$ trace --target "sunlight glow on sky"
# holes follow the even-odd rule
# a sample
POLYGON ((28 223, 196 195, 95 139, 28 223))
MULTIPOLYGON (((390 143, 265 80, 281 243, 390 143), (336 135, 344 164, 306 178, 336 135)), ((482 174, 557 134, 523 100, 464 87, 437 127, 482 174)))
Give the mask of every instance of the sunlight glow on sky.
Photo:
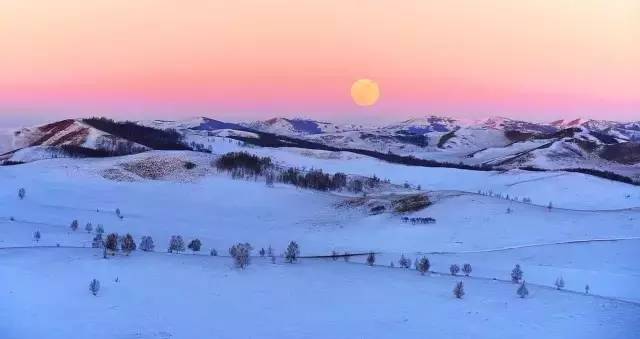
POLYGON ((321 1, 239 0, 229 1, 119 0, 0 0, 0 117, 14 120, 73 116, 104 115, 131 119, 155 117, 174 118, 204 115, 227 120, 260 119, 275 116, 301 116, 331 120, 378 118, 395 120, 432 113, 460 117, 499 115, 540 120, 579 116, 605 119, 640 120, 640 0, 550 0, 528 1, 492 0, 321 1), (383 94, 375 106, 355 106, 350 95, 351 84, 360 77, 377 81, 383 94))

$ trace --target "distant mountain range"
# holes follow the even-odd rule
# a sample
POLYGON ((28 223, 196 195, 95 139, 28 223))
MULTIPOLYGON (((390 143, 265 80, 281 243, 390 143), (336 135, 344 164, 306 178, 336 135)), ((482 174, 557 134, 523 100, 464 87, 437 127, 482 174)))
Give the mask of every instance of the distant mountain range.
POLYGON ((0 132, 0 162, 9 163, 25 162, 60 155, 60 148, 83 150, 89 155, 113 155, 162 148, 176 149, 174 133, 188 139, 189 135, 207 133, 250 136, 250 138, 261 138, 255 133, 265 133, 300 141, 305 143, 292 143, 297 147, 326 147, 330 149, 348 149, 411 157, 448 163, 504 169, 523 168, 555 169, 584 168, 612 172, 640 180, 640 122, 624 122, 584 119, 559 120, 547 123, 540 123, 497 117, 475 120, 465 120, 435 116, 426 116, 380 126, 367 126, 355 124, 341 124, 305 119, 274 118, 262 121, 232 123, 201 117, 179 121, 156 120, 135 122, 111 126, 85 119, 65 120, 45 125, 0 132), (151 132, 156 131, 177 131, 166 134, 151 132), (140 134, 150 138, 137 138, 140 134), (161 143, 162 138, 172 139, 161 143))

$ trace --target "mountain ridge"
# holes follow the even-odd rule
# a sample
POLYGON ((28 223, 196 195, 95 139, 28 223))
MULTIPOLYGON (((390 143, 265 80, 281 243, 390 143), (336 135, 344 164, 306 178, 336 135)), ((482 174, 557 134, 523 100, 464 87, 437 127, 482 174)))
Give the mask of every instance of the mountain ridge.
POLYGON ((390 154, 422 160, 469 166, 488 166, 500 169, 529 168, 552 169, 583 168, 606 171, 640 179, 640 122, 620 122, 586 119, 560 120, 549 123, 537 123, 497 116, 473 120, 463 120, 439 116, 429 115, 380 126, 343 125, 303 118, 276 118, 255 122, 226 122, 206 117, 198 117, 182 120, 150 120, 120 123, 104 119, 68 119, 44 125, 10 131, 0 135, 0 162, 32 161, 48 157, 47 153, 61 148, 102 152, 106 155, 127 154, 155 149, 188 149, 186 145, 180 146, 180 139, 189 139, 198 135, 242 136, 247 142, 259 137, 258 132, 291 138, 296 147, 318 147, 312 145, 325 145, 330 150, 360 150, 377 154, 390 154), (156 136, 137 140, 138 134, 151 134, 156 136), (123 134, 117 131, 126 127, 127 132, 123 134), (301 140, 309 144, 301 143, 294 140, 301 140))

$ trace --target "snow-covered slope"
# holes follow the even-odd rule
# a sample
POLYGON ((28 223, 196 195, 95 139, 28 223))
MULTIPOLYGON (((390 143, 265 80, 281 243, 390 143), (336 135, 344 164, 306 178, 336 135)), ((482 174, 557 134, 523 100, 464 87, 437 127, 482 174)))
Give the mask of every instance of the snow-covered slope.
POLYGON ((369 267, 361 264, 305 259, 296 264, 272 263, 259 257, 245 270, 232 269, 229 258, 158 253, 140 253, 103 260, 99 251, 88 249, 54 249, 7 250, 1 251, 0 310, 4 339, 43 338, 160 338, 336 338, 408 338, 605 338, 628 339, 637 337, 637 325, 640 320, 640 306, 596 297, 564 292, 528 283, 529 297, 522 300, 515 295, 517 285, 507 282, 432 274, 423 277, 412 270, 369 267), (457 281, 463 281, 466 293, 463 299, 455 299, 450 292, 457 281), (97 296, 92 296, 86 288, 92 278, 100 279, 101 287, 97 296), (83 320, 70 321, 75 314, 83 320))
POLYGON ((108 151, 110 152, 125 148, 138 151, 146 151, 150 148, 110 134, 95 128, 79 120, 68 119, 40 126, 15 130, 5 130, 1 138, 3 141, 0 145, 0 161, 25 162, 64 156, 65 152, 61 150, 59 146, 73 146, 86 149, 108 151))
POLYGON ((205 117, 196 117, 190 119, 174 121, 175 120, 150 120, 138 121, 138 124, 159 129, 171 129, 182 130, 186 129, 201 130, 240 129, 244 128, 240 124, 229 123, 205 117))
POLYGON ((242 151, 269 157, 288 166, 295 166, 309 168, 319 168, 331 173, 342 172, 367 176, 375 175, 399 185, 407 182, 415 186, 420 184, 424 190, 458 190, 472 193, 482 191, 522 198, 529 197, 534 204, 546 206, 550 200, 558 207, 578 209, 617 209, 633 207, 640 207, 640 187, 608 180, 584 174, 559 171, 539 172, 524 171, 516 169, 507 171, 480 171, 445 168, 438 168, 400 165, 349 152, 332 152, 291 148, 275 148, 247 147, 236 141, 230 142, 226 138, 192 135, 192 141, 210 146, 214 153, 220 154, 233 151, 242 151))
POLYGON ((248 128, 264 132, 282 135, 295 136, 301 136, 325 133, 336 133, 365 128, 361 125, 339 125, 328 122, 324 122, 308 119, 295 118, 293 119, 277 117, 263 121, 258 121, 247 123, 243 123, 242 125, 248 128))
MULTIPOLYGON (((139 121, 139 125, 166 130, 177 130, 187 140, 192 140, 191 134, 233 135, 244 136, 257 132, 264 132, 291 137, 342 149, 358 149, 458 164, 490 166, 500 169, 531 167, 543 169, 566 169, 581 168, 613 172, 640 181, 640 122, 624 123, 583 119, 560 120, 549 124, 529 122, 501 117, 492 117, 476 120, 464 120, 435 116, 426 116, 378 127, 370 127, 358 125, 342 125, 306 119, 273 118, 268 120, 248 123, 230 123, 204 117, 175 121, 161 120, 139 121)), ((50 147, 69 144, 91 149, 116 149, 120 145, 129 141, 112 136, 88 126, 79 120, 66 120, 47 125, 19 130, 7 130, 0 132, 0 152, 3 156, 3 161, 27 161, 56 156, 57 150, 50 147), (43 146, 35 149, 22 150, 20 155, 4 154, 28 146, 43 146)), ((133 143, 137 150, 147 149, 133 143)))
MULTIPOLYGON (((92 159, 54 159, 0 168, 0 326, 5 339, 89 337, 102 338, 155 338, 238 337, 238 328, 250 321, 242 337, 326 338, 523 337, 634 338, 640 314, 639 276, 640 188, 576 173, 510 171, 496 172, 402 166, 344 152, 244 147, 238 141, 202 132, 189 137, 212 146, 212 154, 183 151, 154 151, 120 157, 92 159), (272 158, 277 164, 388 178, 395 184, 421 185, 434 203, 425 209, 404 215, 389 213, 372 215, 343 203, 353 194, 305 190, 281 183, 269 188, 262 179, 237 180, 212 168, 211 163, 219 154, 241 150, 272 158), (375 266, 369 267, 356 257, 351 262, 304 258, 294 265, 255 256, 247 270, 236 269, 229 258, 208 256, 213 247, 223 256, 232 244, 247 241, 257 249, 271 245, 279 256, 292 239, 300 243, 302 256, 325 255, 335 252, 377 252, 375 266), (105 232, 131 233, 137 242, 145 235, 154 237, 155 253, 140 252, 103 259, 101 251, 89 248, 93 234, 82 229, 88 223, 104 225, 105 232), (202 254, 168 254, 165 249, 172 234, 203 241, 202 254), (387 267, 403 253, 412 259, 424 255, 430 259, 432 272, 422 277, 414 270, 387 267), (522 265, 530 294, 526 299, 518 299, 508 273, 516 262, 522 265), (473 265, 471 277, 451 277, 446 272, 452 263, 473 265), (404 217, 433 217, 436 224, 414 225, 400 220, 404 217), (457 281, 463 281, 467 294, 459 301, 450 292, 457 281), (96 297, 89 293, 87 285, 95 277, 103 286, 96 297), (567 281, 564 290, 554 290, 553 283, 560 275, 567 281), (77 218, 81 229, 72 232, 68 225, 77 218), (69 314, 82 315, 82 323, 69 321, 69 314), (16 196, 19 187, 27 189, 24 200, 16 196), (591 296, 583 293, 585 284, 591 285, 591 296), (477 190, 492 191, 492 196, 476 194, 477 190), (521 197, 530 197, 534 203, 521 203, 521 197), (37 230, 42 236, 37 243, 32 237, 37 230), (119 207, 123 219, 114 213, 119 207)), ((366 197, 372 199, 387 192, 375 192, 366 197)))

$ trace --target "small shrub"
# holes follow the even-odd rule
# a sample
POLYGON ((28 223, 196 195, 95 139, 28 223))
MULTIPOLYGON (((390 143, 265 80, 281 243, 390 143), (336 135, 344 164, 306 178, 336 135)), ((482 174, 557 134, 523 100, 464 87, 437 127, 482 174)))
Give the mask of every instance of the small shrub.
POLYGON ((401 255, 401 257, 399 261, 398 262, 399 266, 407 269, 411 267, 411 259, 406 258, 404 255, 401 255))
POLYGON ((97 279, 93 279, 90 283, 89 285, 89 289, 94 296, 96 296, 100 288, 100 283, 97 279))
POLYGON ((517 288, 517 293, 520 297, 521 298, 525 298, 529 293, 527 288, 525 284, 525 282, 524 280, 518 289, 517 288))
POLYGON ((127 233, 123 239, 122 238, 121 248, 123 252, 128 256, 131 252, 136 250, 136 244, 134 239, 131 234, 127 233))
POLYGON ((70 226, 71 230, 76 231, 78 229, 79 225, 79 224, 78 220, 73 220, 70 226))
POLYGON ((111 251, 111 252, 113 256, 118 249, 118 234, 116 233, 112 233, 108 235, 107 235, 104 246, 105 246, 105 249, 111 251))
POLYGON ((463 265, 462 270, 462 272, 466 275, 464 276, 469 276, 472 271, 472 268, 470 264, 467 263, 463 265))
POLYGON ((461 281, 457 283, 456 284, 453 290, 453 293, 456 298, 460 299, 465 295, 464 286, 462 281, 461 281))
POLYGON ((253 249, 249 243, 239 243, 229 248, 229 253, 233 259, 236 266, 243 269, 250 264, 250 253, 252 249, 253 249))
POLYGON ((201 248, 201 241, 198 239, 194 239, 189 243, 188 248, 193 252, 199 252, 201 248))
POLYGON ((151 236, 143 236, 140 242, 140 246, 139 246, 141 250, 146 252, 153 251, 155 247, 153 240, 151 236))
POLYGON ((512 282, 517 283, 521 280, 523 276, 523 272, 521 269, 519 264, 516 264, 514 268, 511 273, 511 276, 512 282))
POLYGON ((423 275, 430 270, 430 263, 428 259, 429 258, 423 257, 421 259, 416 261, 416 269, 423 275))
POLYGON ((375 254, 372 252, 370 252, 367 257, 366 261, 369 266, 373 266, 375 262, 375 254))

